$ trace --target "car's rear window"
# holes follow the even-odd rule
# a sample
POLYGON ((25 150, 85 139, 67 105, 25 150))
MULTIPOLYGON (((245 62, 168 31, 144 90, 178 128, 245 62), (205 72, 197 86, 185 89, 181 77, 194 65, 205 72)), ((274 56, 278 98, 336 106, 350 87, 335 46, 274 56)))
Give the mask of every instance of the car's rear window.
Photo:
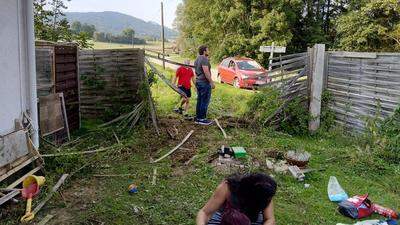
POLYGON ((240 70, 258 70, 262 69, 262 66, 257 63, 258 62, 252 61, 237 61, 237 64, 240 70))

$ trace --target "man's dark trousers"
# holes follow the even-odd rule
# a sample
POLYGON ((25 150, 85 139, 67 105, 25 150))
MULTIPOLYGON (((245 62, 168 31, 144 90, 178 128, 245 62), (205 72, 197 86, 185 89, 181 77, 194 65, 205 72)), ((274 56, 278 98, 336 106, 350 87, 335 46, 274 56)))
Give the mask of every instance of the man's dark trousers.
POLYGON ((196 85, 198 98, 197 96, 196 116, 196 118, 197 120, 206 119, 207 115, 208 107, 210 102, 211 96, 211 85, 207 82, 197 82, 196 85))

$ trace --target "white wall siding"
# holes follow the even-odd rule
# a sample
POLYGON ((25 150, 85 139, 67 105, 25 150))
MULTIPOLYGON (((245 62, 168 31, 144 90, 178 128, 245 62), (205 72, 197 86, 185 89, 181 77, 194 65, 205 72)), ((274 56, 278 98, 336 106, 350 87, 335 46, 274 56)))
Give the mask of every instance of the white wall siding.
POLYGON ((32 9, 32 0, 1 0, 0 3, 0 135, 4 135, 14 131, 14 119, 21 119, 24 111, 29 110, 34 116, 34 126, 37 128, 36 116, 37 112, 36 95, 34 90, 36 90, 36 83, 31 80, 35 81, 36 74, 32 72, 32 61, 34 67, 34 56, 32 60, 30 52, 34 48, 33 43, 33 20, 31 11, 32 9))

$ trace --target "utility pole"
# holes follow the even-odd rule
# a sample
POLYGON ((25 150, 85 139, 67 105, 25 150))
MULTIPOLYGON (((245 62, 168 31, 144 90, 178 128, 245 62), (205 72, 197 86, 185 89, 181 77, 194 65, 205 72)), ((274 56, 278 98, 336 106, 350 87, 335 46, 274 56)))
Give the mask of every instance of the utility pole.
POLYGON ((163 4, 163 0, 161 2, 161 22, 162 30, 161 34, 162 42, 162 53, 163 55, 162 54, 163 64, 163 69, 165 69, 165 45, 164 28, 164 19, 163 4))
POLYGON ((136 48, 135 47, 133 44, 133 31, 131 37, 132 35, 132 48, 136 48))

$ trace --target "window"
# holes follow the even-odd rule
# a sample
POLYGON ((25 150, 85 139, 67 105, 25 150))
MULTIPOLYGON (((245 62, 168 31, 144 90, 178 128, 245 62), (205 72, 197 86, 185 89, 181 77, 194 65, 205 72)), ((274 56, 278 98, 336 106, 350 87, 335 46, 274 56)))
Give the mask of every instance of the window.
POLYGON ((238 66, 240 70, 261 70, 262 68, 261 64, 260 66, 256 61, 238 61, 238 66))
POLYGON ((231 60, 229 63, 229 68, 234 69, 235 67, 235 62, 231 60))
POLYGON ((229 59, 227 59, 223 60, 224 61, 220 64, 224 67, 228 67, 229 63, 229 59))

